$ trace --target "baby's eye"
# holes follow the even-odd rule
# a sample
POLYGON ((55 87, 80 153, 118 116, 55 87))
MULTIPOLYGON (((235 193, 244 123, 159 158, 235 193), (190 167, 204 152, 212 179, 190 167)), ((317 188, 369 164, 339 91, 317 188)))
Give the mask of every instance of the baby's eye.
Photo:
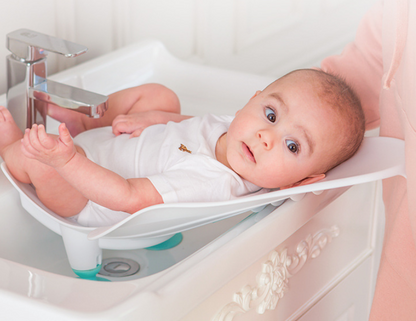
POLYGON ((293 154, 297 154, 299 150, 299 146, 298 145, 295 141, 291 140, 286 140, 286 144, 290 152, 295 153, 293 154))
POLYGON ((276 120, 276 115, 274 110, 269 107, 267 107, 265 111, 266 118, 271 122, 274 123, 276 120))

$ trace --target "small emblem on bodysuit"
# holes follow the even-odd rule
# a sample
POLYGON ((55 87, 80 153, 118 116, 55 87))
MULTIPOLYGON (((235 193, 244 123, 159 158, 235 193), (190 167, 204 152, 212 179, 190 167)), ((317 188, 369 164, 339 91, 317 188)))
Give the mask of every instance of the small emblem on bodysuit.
POLYGON ((186 152, 191 154, 192 152, 190 150, 189 151, 185 145, 181 144, 179 148, 180 151, 186 152))

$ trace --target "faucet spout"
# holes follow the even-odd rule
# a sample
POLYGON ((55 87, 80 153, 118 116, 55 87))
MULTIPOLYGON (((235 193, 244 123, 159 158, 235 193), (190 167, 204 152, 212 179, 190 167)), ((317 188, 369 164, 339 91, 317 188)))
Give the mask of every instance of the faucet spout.
POLYGON ((108 98, 107 96, 95 93, 78 88, 50 80, 46 80, 39 84, 29 88, 29 98, 38 100, 48 104, 53 104, 82 113, 90 117, 97 118, 102 117, 107 109, 107 102, 108 98))
POLYGON ((47 56, 50 51, 71 58, 87 52, 87 48, 81 45, 26 29, 20 29, 7 34, 7 48, 11 51, 11 55, 7 56, 7 106, 19 128, 23 131, 36 123, 46 125, 46 121, 48 104, 52 104, 80 112, 94 118, 102 117, 107 108, 107 96, 91 92, 47 79, 47 56))

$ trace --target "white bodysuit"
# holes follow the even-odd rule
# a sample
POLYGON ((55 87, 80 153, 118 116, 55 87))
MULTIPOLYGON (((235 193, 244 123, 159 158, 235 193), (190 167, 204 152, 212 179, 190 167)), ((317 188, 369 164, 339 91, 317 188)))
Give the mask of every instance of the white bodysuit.
MULTIPOLYGON (((74 140, 75 144, 83 148, 88 158, 100 165, 126 178, 148 177, 163 199, 164 203, 185 202, 204 202, 229 200, 261 189, 243 178, 215 159, 215 146, 220 136, 226 132, 233 118, 232 116, 221 116, 207 115, 203 117, 196 117, 177 123, 160 124, 151 126, 145 129, 139 137, 131 138, 127 134, 114 136, 111 127, 98 128, 81 133, 74 140)), ((101 226, 112 225, 130 215, 126 213, 113 211, 89 201, 86 207, 74 218, 81 224, 87 226, 101 226)))

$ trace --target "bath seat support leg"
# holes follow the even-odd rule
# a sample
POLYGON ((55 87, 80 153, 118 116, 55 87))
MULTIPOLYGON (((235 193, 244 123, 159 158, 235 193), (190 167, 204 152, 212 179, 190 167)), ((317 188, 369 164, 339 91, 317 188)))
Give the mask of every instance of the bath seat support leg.
POLYGON ((100 271, 102 260, 102 250, 98 244, 98 240, 90 240, 87 238, 87 234, 72 228, 61 225, 61 235, 62 235, 70 266, 79 277, 84 278, 94 278, 96 274, 100 271))

